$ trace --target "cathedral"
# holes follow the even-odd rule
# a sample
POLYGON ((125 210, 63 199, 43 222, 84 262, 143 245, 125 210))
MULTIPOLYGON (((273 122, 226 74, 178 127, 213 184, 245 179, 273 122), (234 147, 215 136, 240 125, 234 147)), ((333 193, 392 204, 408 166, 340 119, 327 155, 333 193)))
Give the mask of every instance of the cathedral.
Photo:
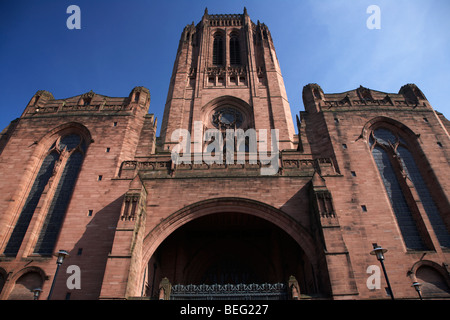
POLYGON ((315 83, 304 85, 302 93, 304 111, 292 115, 271 33, 264 23, 252 21, 245 8, 242 14, 210 14, 206 9, 199 23, 188 24, 181 33, 159 133, 150 102, 151 89, 136 85, 126 97, 110 97, 91 91, 72 97, 56 100, 50 91, 40 90, 33 95, 20 117, 9 124, 0 134, 0 300, 95 300, 274 299, 293 300, 450 299, 450 166, 450 122, 432 107, 422 91, 415 84, 405 84, 395 93, 378 91, 361 86, 342 93, 326 93, 315 83))

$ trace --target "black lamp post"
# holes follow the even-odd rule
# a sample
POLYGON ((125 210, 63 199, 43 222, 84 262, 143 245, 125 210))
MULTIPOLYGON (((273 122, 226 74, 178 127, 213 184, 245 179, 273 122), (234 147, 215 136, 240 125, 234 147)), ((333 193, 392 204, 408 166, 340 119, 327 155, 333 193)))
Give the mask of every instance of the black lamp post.
POLYGON ((382 247, 375 243, 373 243, 373 249, 375 249, 370 252, 371 255, 376 255, 377 259, 378 260, 379 260, 382 267, 386 282, 387 282, 389 292, 392 300, 394 300, 394 296, 389 281, 384 264, 384 253, 387 252, 387 249, 382 248, 382 247))
POLYGON ((422 298, 421 291, 420 287, 422 284, 416 281, 417 282, 413 282, 412 287, 414 287, 417 292, 419 296, 420 300, 424 300, 422 298))
POLYGON ((37 288, 33 290, 34 298, 34 300, 38 300, 40 295, 42 291, 42 289, 41 288, 37 288))
POLYGON ((47 300, 50 300, 51 298, 51 297, 55 283, 56 277, 58 273, 60 265, 62 264, 66 256, 69 256, 68 252, 64 250, 59 250, 59 252, 55 255, 57 256, 57 260, 56 262, 57 266, 54 277, 52 283, 52 284, 47 300))

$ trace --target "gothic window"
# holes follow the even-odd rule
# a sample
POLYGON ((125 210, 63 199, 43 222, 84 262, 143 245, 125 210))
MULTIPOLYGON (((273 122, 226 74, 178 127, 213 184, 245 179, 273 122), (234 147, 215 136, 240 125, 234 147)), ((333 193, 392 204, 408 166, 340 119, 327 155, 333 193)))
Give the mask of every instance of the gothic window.
POLYGON ((212 116, 212 122, 215 127, 222 130, 225 129, 235 129, 240 128, 243 122, 243 116, 241 112, 234 108, 230 107, 222 107, 215 112, 212 116))
POLYGON ((85 147, 80 136, 73 134, 62 138, 59 144, 60 148, 70 154, 67 161, 58 184, 39 236, 38 240, 35 247, 34 253, 45 255, 50 255, 53 251, 55 243, 67 209, 83 159, 83 155, 85 147))
POLYGON ((401 160, 404 169, 411 181, 412 181, 431 224, 441 246, 444 247, 450 247, 450 235, 434 202, 423 178, 409 150, 400 144, 397 149, 397 154, 401 160))
POLYGON ((17 253, 20 247, 32 217, 40 199, 45 187, 53 173, 53 170, 56 162, 60 155, 55 151, 51 151, 45 158, 37 175, 24 206, 20 214, 9 240, 4 251, 4 255, 10 255, 15 256, 17 253))
POLYGON ((213 64, 218 66, 222 66, 224 63, 224 55, 223 40, 222 36, 218 35, 217 34, 214 38, 213 45, 213 64))
POLYGON ((394 167, 392 166, 389 154, 385 149, 377 145, 372 151, 374 159, 380 173, 390 201, 398 223, 401 232, 406 246, 411 249, 426 249, 418 230, 418 229, 406 200, 402 191, 401 186, 397 178, 394 167))
POLYGON ((70 134, 56 140, 48 151, 42 163, 38 173, 34 181, 24 205, 4 251, 5 255, 15 256, 18 252, 27 231, 29 224, 41 198, 46 188, 49 189, 52 185, 56 185, 54 195, 44 221, 35 249, 35 253, 46 255, 51 254, 69 202, 78 172, 79 172, 86 148, 86 143, 78 134, 70 134), (59 170, 63 170, 58 181, 52 181, 56 177, 59 170))
POLYGON ((405 174, 410 179, 419 196, 441 246, 450 247, 450 236, 419 170, 410 151, 410 147, 402 137, 385 128, 378 128, 371 133, 369 140, 375 162, 379 171, 388 196, 390 201, 406 246, 409 249, 423 250, 427 248, 423 240, 424 234, 419 231, 417 220, 413 215, 413 211, 418 213, 418 209, 411 206, 415 205, 407 202, 406 198, 412 198, 411 194, 406 194, 409 189, 404 178, 405 174))
POLYGON ((236 35, 232 35, 230 39, 230 64, 233 65, 239 65, 241 64, 240 53, 240 49, 239 40, 237 36, 236 35))

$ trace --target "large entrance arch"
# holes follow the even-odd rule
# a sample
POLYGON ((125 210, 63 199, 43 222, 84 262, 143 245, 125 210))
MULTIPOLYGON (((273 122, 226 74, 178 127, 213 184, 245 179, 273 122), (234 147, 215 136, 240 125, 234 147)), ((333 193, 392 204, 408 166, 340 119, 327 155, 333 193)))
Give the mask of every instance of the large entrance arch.
POLYGON ((257 201, 240 198, 221 198, 199 202, 184 208, 165 219, 147 235, 144 241, 144 261, 148 261, 145 266, 146 270, 147 286, 145 295, 155 297, 158 293, 158 287, 161 280, 166 277, 172 284, 187 285, 237 285, 259 283, 287 283, 290 276, 294 276, 298 281, 301 293, 314 294, 320 293, 322 285, 318 275, 321 271, 315 245, 310 234, 293 219, 282 211, 257 201))

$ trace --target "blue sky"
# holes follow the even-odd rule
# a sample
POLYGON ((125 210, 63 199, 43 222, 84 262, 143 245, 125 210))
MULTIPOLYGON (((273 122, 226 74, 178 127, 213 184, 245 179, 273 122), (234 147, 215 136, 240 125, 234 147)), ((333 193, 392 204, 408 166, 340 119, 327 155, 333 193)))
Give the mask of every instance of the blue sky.
POLYGON ((29 100, 37 90, 49 90, 57 100, 91 91, 108 96, 127 96, 134 86, 146 86, 151 92, 150 112, 155 114, 160 125, 178 43, 182 30, 187 24, 199 22, 206 6, 210 13, 242 13, 245 6, 252 20, 264 22, 269 28, 273 37, 293 116, 304 110, 301 94, 303 86, 309 83, 318 83, 326 93, 344 92, 362 86, 381 91, 397 93, 401 86, 407 83, 415 83, 423 92, 434 108, 450 119, 450 106, 447 98, 450 88, 450 0, 393 0, 387 1, 367 0, 331 0, 327 1, 277 0, 220 1, 206 0, 127 1, 107 0, 61 0, 48 1, 1 0, 0 8, 0 131, 10 122, 20 116, 29 100), (81 8, 81 30, 70 30, 66 27, 67 7, 73 3, 81 8), (379 5, 381 12, 381 29, 370 30, 365 26, 370 14, 366 13, 367 6, 379 5))

